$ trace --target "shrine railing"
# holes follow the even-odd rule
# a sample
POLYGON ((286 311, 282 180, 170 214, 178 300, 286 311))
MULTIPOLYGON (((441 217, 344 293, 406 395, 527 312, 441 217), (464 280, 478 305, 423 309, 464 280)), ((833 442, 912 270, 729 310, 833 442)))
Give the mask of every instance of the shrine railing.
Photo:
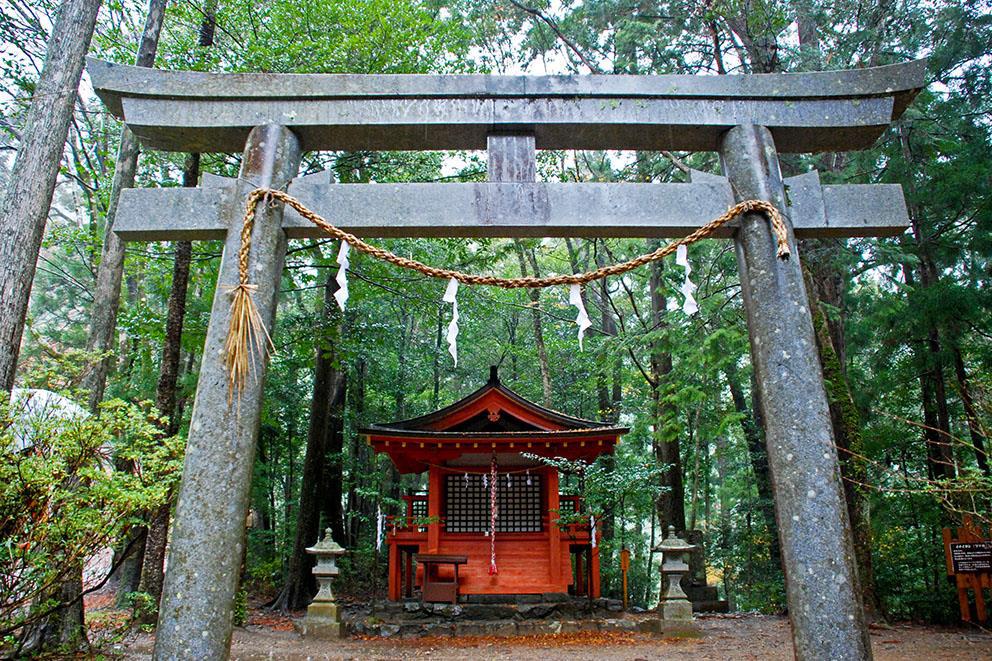
POLYGON ((426 533, 429 521, 428 514, 428 496, 424 494, 403 495, 406 506, 406 512, 402 515, 387 515, 386 520, 386 530, 392 534, 400 532, 406 533, 415 532, 426 533))
POLYGON ((552 512, 552 516, 565 535, 572 539, 588 539, 591 534, 588 515, 582 513, 581 497, 573 495, 560 495, 559 500, 559 508, 556 518, 552 512))

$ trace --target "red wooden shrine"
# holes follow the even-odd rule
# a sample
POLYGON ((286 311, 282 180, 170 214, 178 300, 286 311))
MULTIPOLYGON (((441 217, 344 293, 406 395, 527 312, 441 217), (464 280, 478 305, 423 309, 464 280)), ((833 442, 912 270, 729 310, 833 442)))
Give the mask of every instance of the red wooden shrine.
MULTIPOLYGON (((530 402, 501 384, 495 366, 486 385, 451 406, 417 418, 373 426, 361 431, 375 451, 387 454, 401 473, 428 473, 427 495, 405 495, 406 514, 387 518, 387 542, 389 550, 389 599, 413 596, 414 588, 422 585, 423 573, 415 561, 414 555, 464 556, 468 561, 459 568, 457 594, 524 594, 567 593, 599 597, 600 588, 598 544, 592 544, 590 523, 586 517, 564 526, 558 516, 582 512, 578 498, 559 495, 559 473, 532 456, 591 460, 613 449, 627 429, 565 415, 530 402), (497 469, 495 550, 497 573, 490 573, 491 543, 490 531, 491 463, 495 457, 497 469)), ((440 564, 438 571, 451 570, 440 564)))

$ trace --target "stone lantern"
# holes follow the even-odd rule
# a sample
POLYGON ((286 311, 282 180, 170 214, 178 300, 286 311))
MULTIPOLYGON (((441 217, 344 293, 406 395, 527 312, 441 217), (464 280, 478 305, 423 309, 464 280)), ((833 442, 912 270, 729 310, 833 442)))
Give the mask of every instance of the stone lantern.
POLYGON ((306 552, 317 557, 317 564, 312 571, 319 584, 318 592, 309 606, 301 628, 301 633, 305 636, 339 638, 344 635, 344 626, 341 620, 341 614, 335 600, 331 585, 332 580, 340 573, 336 563, 338 557, 347 552, 332 539, 331 528, 326 528, 323 539, 312 547, 307 548, 306 552))
POLYGON ((674 526, 669 526, 666 537, 657 548, 662 552, 662 562, 661 571, 664 581, 659 610, 663 620, 688 622, 692 622, 692 605, 681 586, 682 578, 689 572, 688 555, 695 547, 681 539, 676 535, 674 526))

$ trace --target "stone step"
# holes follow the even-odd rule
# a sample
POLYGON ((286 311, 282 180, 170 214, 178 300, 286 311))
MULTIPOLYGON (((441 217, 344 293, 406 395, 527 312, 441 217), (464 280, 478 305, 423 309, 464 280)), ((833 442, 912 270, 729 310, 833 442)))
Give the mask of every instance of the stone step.
POLYGON ((465 603, 498 604, 528 604, 546 602, 563 602, 570 601, 571 597, 567 594, 563 593, 544 593, 542 594, 477 594, 463 595, 462 598, 465 603))
POLYGON ((423 604, 416 602, 408 602, 401 605, 391 605, 385 608, 377 608, 373 615, 386 622, 404 622, 423 619, 456 620, 460 621, 510 619, 520 620, 553 618, 558 619, 579 615, 617 613, 622 610, 621 602, 613 600, 605 600, 589 603, 586 599, 564 602, 513 604, 480 604, 466 603, 454 605, 441 603, 423 604))
POLYGON ((434 603, 422 604, 418 598, 406 599, 401 602, 382 601, 375 604, 374 612, 380 616, 422 612, 429 614, 471 614, 477 612, 487 612, 494 608, 503 616, 517 612, 531 612, 537 607, 556 609, 567 612, 585 612, 589 611, 618 612, 622 610, 622 602, 618 600, 602 598, 591 601, 584 597, 572 597, 552 593, 543 595, 517 595, 515 603, 499 595, 471 595, 456 605, 445 603, 434 603))
POLYGON ((396 637, 411 638, 427 636, 451 636, 455 637, 482 636, 508 637, 522 635, 545 635, 591 631, 620 631, 654 633, 665 626, 653 616, 644 616, 636 618, 626 618, 516 621, 512 620, 492 620, 457 622, 429 622, 385 623, 369 624, 353 623, 348 627, 355 634, 379 636, 385 638, 396 637))

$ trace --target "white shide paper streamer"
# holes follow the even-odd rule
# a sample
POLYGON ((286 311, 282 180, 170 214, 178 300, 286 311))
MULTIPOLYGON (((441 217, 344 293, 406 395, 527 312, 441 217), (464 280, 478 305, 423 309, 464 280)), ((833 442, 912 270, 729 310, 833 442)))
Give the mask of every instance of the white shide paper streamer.
POLYGON ((452 304, 452 319, 447 329, 447 335, 446 337, 450 353, 454 361, 454 364, 457 368, 457 337, 459 332, 458 323, 459 317, 458 306, 456 298, 459 282, 454 278, 450 278, 447 288, 443 297, 443 301, 452 304))
POLYGON ((350 247, 347 242, 341 241, 339 253, 336 261, 340 266, 336 277, 336 281, 339 286, 338 290, 333 294, 341 310, 344 311, 346 302, 349 297, 349 293, 347 279, 347 270, 349 266, 348 256, 350 247))
POLYGON ((377 508, 376 540, 376 550, 379 551, 382 545, 382 536, 384 519, 381 508, 380 504, 377 508))
POLYGON ((578 314, 575 321, 578 327, 578 338, 580 350, 583 350, 583 338, 586 329, 592 325, 584 305, 582 298, 579 284, 571 284, 569 290, 569 300, 570 304, 578 308, 578 314))
POLYGON ((698 306, 693 295, 697 288, 695 284, 691 282, 689 277, 692 270, 687 258, 687 247, 684 245, 678 245, 676 255, 676 263, 684 268, 685 272, 685 277, 680 289, 684 297, 683 310, 686 315, 694 315, 698 310, 698 306))
POLYGON ((597 547, 596 532, 596 525, 597 523, 594 515, 590 515, 591 544, 592 549, 597 547))

